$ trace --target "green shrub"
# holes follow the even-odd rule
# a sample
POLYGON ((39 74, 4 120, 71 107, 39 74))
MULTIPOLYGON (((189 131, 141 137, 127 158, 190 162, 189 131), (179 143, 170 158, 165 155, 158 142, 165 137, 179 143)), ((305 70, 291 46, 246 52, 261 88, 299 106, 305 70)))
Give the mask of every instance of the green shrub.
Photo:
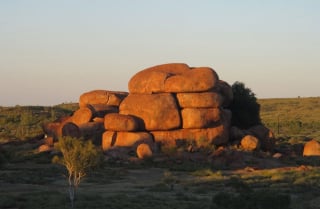
POLYGON ((232 86, 233 95, 234 97, 232 102, 229 108, 232 112, 232 125, 236 126, 243 129, 246 129, 252 126, 261 124, 260 113, 260 106, 257 102, 257 98, 256 98, 254 93, 252 92, 250 88, 245 87, 245 84, 240 82, 235 82, 232 86))
POLYGON ((67 177, 69 186, 69 194, 72 207, 74 206, 75 190, 79 185, 83 177, 87 175, 88 171, 102 164, 103 156, 101 150, 97 149, 93 143, 89 140, 85 141, 81 139, 75 138, 68 136, 64 137, 60 137, 58 142, 55 147, 62 153, 62 157, 56 156, 52 159, 53 163, 57 163, 63 165, 66 169, 68 173, 67 177))

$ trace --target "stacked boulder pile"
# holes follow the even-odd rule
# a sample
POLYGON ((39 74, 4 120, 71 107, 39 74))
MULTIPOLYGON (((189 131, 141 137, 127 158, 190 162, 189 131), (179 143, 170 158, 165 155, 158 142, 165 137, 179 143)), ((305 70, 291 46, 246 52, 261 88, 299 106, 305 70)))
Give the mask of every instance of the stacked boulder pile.
MULTIPOLYGON (((43 129, 46 135, 44 142, 39 148, 39 152, 52 150, 56 141, 63 136, 68 136, 93 140, 94 144, 101 145, 105 153, 113 154, 126 153, 134 151, 140 159, 152 156, 154 152, 184 148, 190 151, 203 147, 214 145, 218 146, 232 143, 247 151, 261 150, 273 152, 275 147, 275 138, 273 133, 261 123, 244 130, 235 126, 231 127, 232 114, 228 108, 233 100, 233 94, 231 86, 219 78, 216 72, 208 67, 191 67, 182 63, 174 63, 154 66, 140 71, 131 78, 128 85, 129 92, 123 92, 103 90, 95 90, 82 94, 79 99, 79 108, 71 115, 43 125, 43 129)), ((303 156, 320 156, 320 143, 314 139, 304 145, 303 156)), ((211 155, 220 162, 222 156, 235 162, 242 157, 236 155, 226 156, 227 150, 221 147, 211 155)))
POLYGON ((134 75, 129 82, 129 92, 122 92, 102 90, 95 90, 82 94, 79 99, 79 108, 72 115, 44 125, 43 129, 46 134, 45 146, 50 147, 62 136, 69 136, 93 140, 97 144, 101 144, 104 151, 106 152, 118 149, 125 150, 133 150, 137 152, 138 157, 143 158, 151 156, 155 151, 180 147, 189 144, 195 147, 226 144, 229 140, 229 132, 231 120, 231 112, 226 108, 232 100, 233 96, 231 87, 225 82, 221 80, 213 69, 205 67, 192 68, 185 64, 179 63, 174 63, 155 66, 141 71, 134 75))
POLYGON ((128 94, 127 92, 118 92, 102 90, 96 90, 88 92, 81 95, 79 101, 79 109, 74 112, 71 116, 64 117, 57 120, 53 122, 48 123, 43 126, 44 132, 46 133, 45 146, 52 147, 55 141, 57 141, 59 137, 64 136, 68 136, 93 140, 97 144, 101 144, 101 136, 104 131, 104 115, 111 113, 117 113, 119 110, 119 106, 122 101, 128 94))
POLYGON ((177 63, 175 64, 167 64, 155 66, 141 71, 134 75, 129 82, 129 94, 120 102, 118 113, 109 113, 104 116, 104 126, 105 130, 102 136, 102 149, 106 151, 122 147, 130 147, 137 150, 137 155, 142 157, 149 156, 158 148, 174 148, 178 147, 182 144, 192 143, 195 147, 205 146, 210 144, 219 145, 226 144, 229 139, 229 131, 231 119, 231 112, 226 108, 232 100, 232 88, 225 82, 220 80, 216 72, 212 69, 207 67, 191 68, 185 64, 177 63))
POLYGON ((174 150, 181 147, 187 147, 189 151, 199 148, 214 145, 222 145, 233 142, 250 151, 259 149, 272 150, 274 146, 274 137, 271 131, 262 125, 253 126, 248 130, 242 130, 236 127, 231 127, 231 111, 227 108, 233 100, 232 89, 229 84, 219 79, 217 73, 209 67, 191 67, 182 63, 174 63, 154 66, 140 71, 131 78, 128 85, 129 92, 124 92, 101 90, 94 90, 82 94, 79 99, 79 108, 71 115, 46 124, 43 128, 46 134, 45 143, 38 150, 50 150, 60 136, 69 136, 93 140, 95 144, 101 145, 106 154, 116 150, 135 151, 139 159, 151 156, 155 151, 174 150))

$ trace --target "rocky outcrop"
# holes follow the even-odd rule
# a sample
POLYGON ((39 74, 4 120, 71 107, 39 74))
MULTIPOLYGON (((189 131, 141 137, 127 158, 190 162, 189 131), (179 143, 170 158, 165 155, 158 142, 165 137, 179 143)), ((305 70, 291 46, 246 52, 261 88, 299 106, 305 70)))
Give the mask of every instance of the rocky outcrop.
MULTIPOLYGON (((105 131, 102 143, 105 151, 115 146, 121 146, 116 140, 120 140, 118 134, 122 135, 125 133, 135 136, 144 132, 150 134, 155 144, 160 145, 160 147, 176 147, 182 141, 200 146, 213 144, 220 145, 227 143, 229 138, 229 129, 231 118, 230 111, 226 110, 224 104, 228 104, 228 101, 232 100, 232 89, 226 82, 220 81, 216 72, 212 69, 207 67, 191 68, 187 65, 182 63, 174 63, 155 66, 141 71, 132 77, 129 82, 129 95, 123 100, 119 106, 119 116, 111 115, 105 116, 105 131), (125 117, 133 117, 141 121, 139 121, 127 118, 125 117), (119 123, 118 127, 112 123, 119 123), (139 122, 139 129, 135 126, 139 122)), ((158 146, 148 144, 152 150, 158 146)))
POLYGON ((129 92, 118 92, 102 90, 95 90, 82 94, 79 99, 79 108, 72 116, 61 122, 46 125, 48 135, 53 135, 55 139, 60 136, 69 136, 91 138, 100 138, 101 146, 105 152, 118 148, 136 151, 137 156, 142 159, 150 157, 159 148, 177 148, 182 141, 185 145, 189 143, 194 146, 221 145, 228 143, 229 139, 229 131, 231 120, 231 112, 226 108, 232 100, 232 89, 227 83, 221 80, 213 69, 208 67, 191 67, 182 63, 174 63, 155 66, 142 70, 133 76, 128 83, 129 92))
POLYGON ((108 114, 115 113, 119 113, 119 106, 121 102, 128 94, 127 92, 117 92, 101 90, 96 90, 85 93, 80 96, 79 103, 79 109, 74 112, 71 116, 58 119, 57 121, 51 122, 43 125, 43 129, 46 134, 47 138, 53 137, 53 141, 57 141, 59 137, 64 136, 81 137, 85 139, 90 139, 94 140, 96 144, 101 144, 102 134, 104 131, 104 116, 108 114))

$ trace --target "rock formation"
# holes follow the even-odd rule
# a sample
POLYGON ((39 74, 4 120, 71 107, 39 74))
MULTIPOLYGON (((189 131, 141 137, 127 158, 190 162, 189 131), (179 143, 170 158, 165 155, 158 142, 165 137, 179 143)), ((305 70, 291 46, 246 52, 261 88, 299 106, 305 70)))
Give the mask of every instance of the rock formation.
POLYGON ((176 148, 182 144, 198 147, 209 145, 221 145, 227 143, 229 139, 229 129, 231 118, 231 112, 225 108, 232 100, 232 88, 225 82, 220 80, 216 72, 208 67, 192 68, 185 64, 179 63, 172 63, 155 66, 141 71, 134 75, 128 83, 129 93, 123 92, 100 90, 96 90, 84 93, 79 97, 79 108, 72 116, 44 125, 44 132, 55 141, 61 136, 70 136, 94 139, 97 144, 101 144, 104 151, 121 147, 126 147, 135 151, 139 145, 143 144, 137 153, 145 153, 138 156, 142 158, 148 157, 159 148, 176 148))
POLYGON ((79 109, 74 112, 70 117, 61 118, 54 122, 48 123, 43 126, 44 131, 49 138, 53 137, 53 141, 57 141, 59 137, 64 136, 81 137, 85 139, 92 139, 97 144, 101 144, 101 136, 105 129, 104 126, 104 116, 110 113, 119 113, 119 106, 121 102, 128 94, 127 92, 119 92, 103 90, 95 90, 93 91, 87 92, 81 95, 79 101, 79 109))
POLYGON ((143 70, 135 74, 128 83, 129 92, 124 92, 101 90, 90 91, 82 94, 79 99, 79 108, 71 116, 46 124, 43 128, 49 139, 47 145, 51 146, 61 136, 81 137, 87 139, 93 139, 96 144, 100 144, 105 152, 117 149, 121 150, 134 151, 139 158, 148 158, 155 152, 166 149, 174 149, 182 146, 191 147, 192 150, 210 145, 223 145, 229 142, 229 138, 237 141, 247 150, 255 150, 261 148, 265 150, 272 150, 274 146, 274 138, 270 130, 261 125, 253 127, 248 130, 241 130, 235 127, 231 127, 231 111, 227 108, 233 99, 232 89, 229 84, 219 78, 217 73, 209 67, 191 67, 182 63, 174 63, 154 66, 143 70), (244 136, 251 135, 250 140, 244 136))
POLYGON ((224 108, 232 99, 232 91, 230 86, 226 82, 219 80, 217 73, 212 69, 207 67, 191 68, 187 64, 174 63, 155 66, 141 71, 134 75, 129 82, 129 93, 119 105, 119 113, 105 116, 105 131, 102 138, 103 149, 106 151, 118 146, 137 146, 142 143, 148 144, 153 151, 157 147, 178 147, 181 142, 193 144, 197 147, 210 144, 219 145, 224 144, 228 142, 229 136, 228 136, 231 117, 230 111, 224 108), (124 143, 126 141, 131 143, 124 143))

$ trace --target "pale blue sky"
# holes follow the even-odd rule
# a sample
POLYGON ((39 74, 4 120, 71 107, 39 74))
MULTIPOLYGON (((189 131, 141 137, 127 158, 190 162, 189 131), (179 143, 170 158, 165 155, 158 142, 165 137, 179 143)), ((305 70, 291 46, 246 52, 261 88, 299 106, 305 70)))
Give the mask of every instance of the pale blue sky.
POLYGON ((216 0, 103 0, 0 0, 0 106, 23 105, 53 105, 65 102, 77 102, 80 95, 87 91, 98 89, 127 91, 127 83, 136 72, 154 65, 173 62, 184 62, 191 66, 209 66, 216 70, 220 78, 231 84, 237 81, 243 81, 259 98, 320 96, 320 1, 316 0, 241 0, 216 0))

